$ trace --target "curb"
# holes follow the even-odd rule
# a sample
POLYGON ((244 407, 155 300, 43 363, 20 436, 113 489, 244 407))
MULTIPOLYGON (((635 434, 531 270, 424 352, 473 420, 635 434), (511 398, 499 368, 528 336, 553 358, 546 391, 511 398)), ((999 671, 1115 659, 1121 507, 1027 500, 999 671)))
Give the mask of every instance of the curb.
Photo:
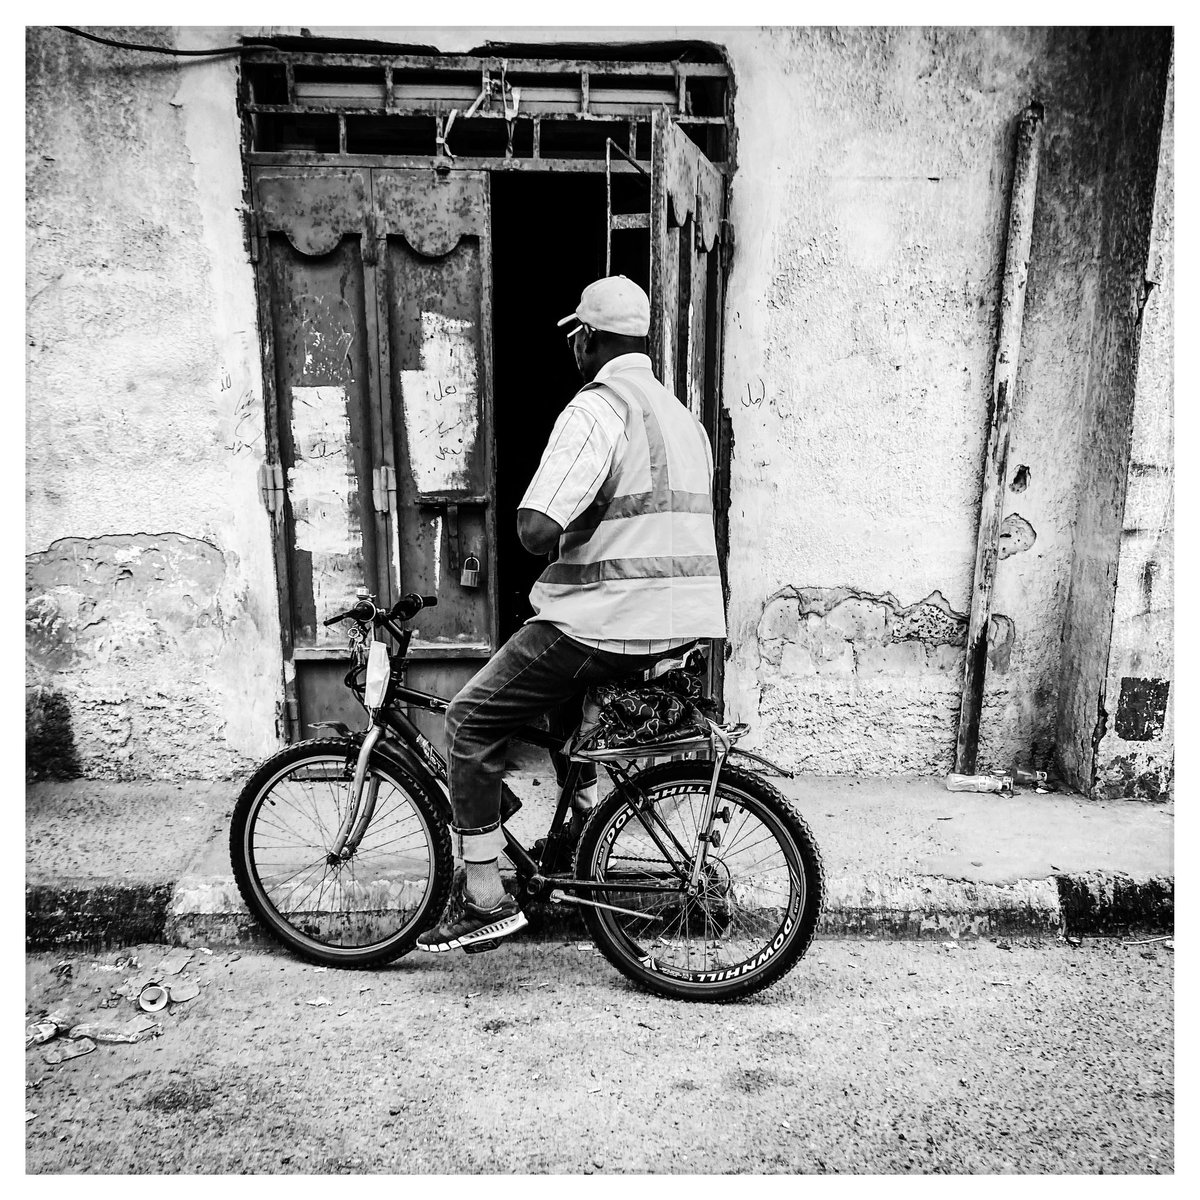
POLYGON ((163 941, 175 889, 170 884, 90 883, 77 883, 26 886, 26 945, 29 950, 75 945, 120 945, 163 941))
MULTIPOLYGON (((825 906, 818 929, 819 936, 906 939, 1009 937, 1114 936, 1135 932, 1174 932, 1174 885, 1171 877, 1134 878, 1128 875, 1094 872, 996 884, 923 876, 836 877, 827 881, 825 906)), ((244 907, 232 876, 183 876, 176 884, 70 883, 26 888, 26 950, 82 945, 112 946, 151 942, 188 946, 275 944, 244 907)), ((531 939, 550 940, 587 935, 579 908, 542 902, 527 906, 531 939)))

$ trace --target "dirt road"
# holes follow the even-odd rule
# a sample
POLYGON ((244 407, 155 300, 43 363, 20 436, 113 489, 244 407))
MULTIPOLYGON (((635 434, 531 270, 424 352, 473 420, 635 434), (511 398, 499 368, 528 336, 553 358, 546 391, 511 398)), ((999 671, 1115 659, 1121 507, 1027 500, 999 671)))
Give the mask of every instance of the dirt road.
MULTIPOLYGON (((513 943, 490 955, 411 956, 375 973, 321 971, 280 952, 197 953, 176 979, 200 982, 199 996, 162 1014, 163 1035, 135 1045, 101 1045, 91 1054, 51 1067, 42 1058, 52 1044, 26 1050, 28 1172, 234 1173, 429 1172, 1168 1172, 1173 1169, 1172 952, 1160 944, 1134 947, 1105 942, 1013 945, 819 941, 785 982, 741 1005, 711 1006, 676 1004, 635 989, 586 944, 513 943)), ((127 1019, 137 1013, 128 1000, 97 1008, 138 966, 112 969, 120 953, 96 955, 28 957, 27 1018, 66 1004, 83 1018, 127 1019)), ((166 947, 132 947, 142 969, 158 964, 166 947)))

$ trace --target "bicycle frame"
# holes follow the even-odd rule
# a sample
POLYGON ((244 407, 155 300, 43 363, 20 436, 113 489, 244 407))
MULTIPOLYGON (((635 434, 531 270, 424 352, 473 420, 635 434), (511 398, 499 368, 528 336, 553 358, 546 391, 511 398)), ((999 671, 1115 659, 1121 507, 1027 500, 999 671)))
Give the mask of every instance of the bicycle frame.
MULTIPOLYGON (((506 852, 516 868, 523 892, 535 895, 548 894, 551 902, 585 904, 652 920, 647 914, 594 901, 575 894, 601 892, 698 894, 709 848, 714 843, 715 801, 719 775, 731 753, 742 754, 789 778, 793 773, 735 744, 750 728, 742 723, 726 728, 708 720, 708 733, 650 744, 601 750, 581 750, 578 730, 566 740, 527 724, 512 732, 515 739, 569 756, 569 764, 546 838, 546 857, 553 863, 554 850, 561 845, 570 805, 585 763, 601 765, 617 785, 636 790, 636 774, 627 767, 641 759, 704 752, 703 762, 712 762, 711 782, 697 824, 697 845, 689 851, 667 828, 646 818, 648 805, 635 805, 634 814, 678 877, 674 883, 633 883, 580 879, 572 872, 546 871, 503 823, 506 852), (672 848, 688 867, 685 876, 675 864, 672 848)), ((373 756, 395 762, 414 774, 441 803, 443 817, 451 824, 448 765, 436 748, 421 734, 402 706, 444 714, 450 701, 406 686, 394 678, 406 658, 411 632, 384 623, 384 627, 400 646, 391 659, 393 675, 384 703, 376 710, 366 709, 369 720, 356 756, 352 794, 331 852, 344 859, 353 855, 373 818, 378 782, 365 785, 373 756)), ((362 701, 361 689, 354 682, 360 666, 356 660, 346 678, 347 687, 362 701)), ((348 737, 358 736, 340 722, 321 722, 348 737)))

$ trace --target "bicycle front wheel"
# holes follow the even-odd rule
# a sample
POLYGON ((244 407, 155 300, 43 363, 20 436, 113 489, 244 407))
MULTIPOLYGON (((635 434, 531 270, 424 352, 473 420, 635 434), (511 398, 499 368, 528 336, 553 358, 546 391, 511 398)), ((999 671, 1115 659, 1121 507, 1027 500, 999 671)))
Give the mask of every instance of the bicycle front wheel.
POLYGON ((389 961, 411 950, 418 934, 435 920, 447 900, 453 870, 449 831, 422 785, 391 763, 373 762, 365 785, 377 788, 373 818, 354 854, 343 860, 331 851, 351 798, 357 747, 351 742, 323 738, 290 746, 269 759, 246 784, 236 804, 230 831, 231 861, 235 878, 248 908, 278 941, 305 959, 330 965, 359 968, 389 961))
POLYGON ((583 831, 577 855, 577 876, 614 885, 587 898, 628 911, 583 907, 584 920, 599 948, 617 969, 649 989, 677 999, 720 1001, 748 995, 778 980, 799 961, 814 937, 823 899, 823 872, 819 851, 805 822, 785 798, 758 775, 729 765, 720 773, 715 800, 717 844, 709 845, 696 895, 684 890, 699 844, 700 820, 711 784, 711 763, 675 762, 641 772, 598 807, 583 831))

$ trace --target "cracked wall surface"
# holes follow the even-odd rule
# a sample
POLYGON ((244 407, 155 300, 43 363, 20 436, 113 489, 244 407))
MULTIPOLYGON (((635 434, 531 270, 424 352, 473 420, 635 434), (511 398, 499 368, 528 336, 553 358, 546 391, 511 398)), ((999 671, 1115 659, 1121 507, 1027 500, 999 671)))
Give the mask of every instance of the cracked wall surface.
POLYGON ((1096 795, 1105 798, 1132 796, 1155 801, 1174 797, 1174 569, 1173 354, 1172 321, 1174 302, 1173 247, 1174 85, 1171 75, 1158 160, 1153 223, 1133 406, 1131 443, 1117 572, 1113 633, 1105 687, 1105 703, 1114 713, 1096 748, 1096 795))
MULTIPOLYGON (((957 613, 969 612, 998 319, 1015 117, 1036 96, 1046 107, 1021 351, 1013 394, 1002 547, 992 604, 1004 670, 989 665, 980 730, 980 769, 1052 765, 1058 733, 1063 630, 1076 547, 1080 489, 1091 485, 1083 427, 1094 345, 1106 336, 1096 305, 1130 262, 1110 263, 1116 249, 1102 234, 1118 219, 1119 202, 1105 185, 1107 167, 1129 139, 1146 139, 1149 130, 1124 120, 1138 107, 1136 70, 1113 82, 1112 62, 1144 62, 1150 76, 1164 37, 1148 48, 1127 32, 1067 28, 808 28, 745 31, 727 41, 737 77, 738 160, 730 208, 737 241, 727 294, 725 387, 736 447, 731 471, 728 711, 754 725, 760 745, 785 748, 792 764, 829 762, 841 770, 943 769, 952 755, 960 678, 925 661, 908 674, 796 675, 800 653, 771 662, 758 633, 765 612, 782 589, 846 586, 908 606, 938 592, 957 613), (763 402, 743 404, 749 379, 763 402)), ((916 653, 892 646, 887 656, 916 653)))
MULTIPOLYGON (((777 733, 772 750, 796 767, 827 773, 938 773, 951 770, 969 614, 955 611, 939 591, 905 606, 890 594, 872 595, 848 588, 803 588, 788 586, 768 600, 757 630, 760 664, 759 718, 777 733)), ((989 658, 994 671, 1007 671, 1014 623, 998 614, 989 629, 989 658)))
MULTIPOLYGON (((176 60, 95 46, 52 27, 26 29, 27 305, 26 549, 27 553, 27 708, 32 719, 31 770, 114 778, 215 777, 239 771, 277 746, 276 711, 281 695, 277 605, 269 530, 255 480, 263 417, 253 285, 240 222, 242 187, 234 60, 176 60)), ((113 38, 162 45, 228 44, 229 30, 106 29, 113 38)))
MULTIPOLYGON (((1138 569, 1151 559, 1170 568, 1171 521, 1170 362, 1163 363, 1162 320, 1170 321, 1170 306, 1146 309, 1156 299, 1145 281, 1154 272, 1154 235, 1164 235, 1163 214, 1170 211, 1169 180, 1162 177, 1162 129, 1171 47, 1151 31, 1139 29, 1129 33, 1122 56, 1107 44, 1097 58, 1111 80, 1101 111, 1127 135, 1114 147, 1102 183, 1103 219, 1098 227, 1101 275, 1092 317, 1096 329, 1086 373, 1087 391, 1079 428, 1080 473, 1067 606, 1062 635, 1062 665, 1056 753, 1067 780, 1086 793, 1136 795, 1136 788, 1121 785, 1125 771, 1111 774, 1112 790, 1100 780, 1106 738, 1111 742, 1123 676, 1159 680, 1170 659, 1171 601, 1169 587, 1144 603, 1138 569), (1141 341, 1146 320, 1159 322, 1159 343, 1141 341)), ((1137 757, 1141 748, 1112 746, 1112 754, 1137 757)))
MULTIPOLYGON (((1159 527, 1156 553, 1123 553, 1112 655, 1080 674, 1062 655, 1073 575, 1087 567, 1081 525, 1096 477, 1089 439, 1105 435, 1092 376, 1130 256, 1110 235, 1123 209, 1107 176, 1126 143, 1147 137, 1136 70, 1113 74, 1114 60, 1154 68, 1162 33, 1056 27, 622 29, 622 41, 694 36, 724 46, 734 73, 737 154, 729 215, 736 239, 727 291, 722 395, 732 424, 727 714, 755 725, 755 741, 794 765, 832 771, 943 771, 951 759, 962 674, 961 630, 970 602, 1016 115, 1036 95, 1047 107, 1021 356, 1012 401, 1010 464, 980 738, 980 768, 1051 764, 1065 706, 1071 731, 1105 756, 1116 721, 1097 722, 1103 691, 1114 714, 1122 678, 1150 678, 1146 647, 1162 647, 1162 633, 1134 634, 1132 597, 1152 593, 1158 630, 1170 585, 1169 526, 1159 527)), ((206 545, 221 561, 219 629, 179 626, 172 589, 157 589, 148 617, 185 648, 182 659, 157 649, 161 677, 183 692, 203 662, 196 726, 179 724, 150 748, 133 738, 124 771, 185 773, 212 751, 229 770, 275 746, 281 656, 269 528, 255 484, 264 436, 253 285, 239 221, 242 193, 234 61, 153 62, 38 28, 28 30, 28 531, 32 591, 65 604, 70 588, 47 575, 64 539, 105 546, 136 531, 191 540, 196 601, 206 545)), ((87 772, 99 770, 110 717, 77 699, 95 678, 125 669, 51 645, 34 617, 29 672, 47 732, 68 722, 87 772)), ((418 42, 457 53, 515 36, 503 27, 341 30, 339 36, 418 42)), ((130 40, 220 46, 263 29, 108 29, 130 40)), ((1169 297, 1164 286, 1146 308, 1170 356, 1169 297)), ((1137 779, 1158 742, 1112 745, 1137 779)), ((107 622, 120 632, 139 627, 114 580, 107 622)), ((552 47, 580 32, 538 29, 519 36, 552 47)), ((1081 646, 1097 613, 1076 605, 1073 630, 1081 646)), ((131 728, 146 718, 129 675, 131 728)), ((1137 717, 1152 729, 1156 702, 1150 694, 1137 717)), ((66 641, 80 632, 62 617, 54 627, 66 641)), ((1169 697, 1161 736, 1169 743, 1173 717, 1169 697)))

